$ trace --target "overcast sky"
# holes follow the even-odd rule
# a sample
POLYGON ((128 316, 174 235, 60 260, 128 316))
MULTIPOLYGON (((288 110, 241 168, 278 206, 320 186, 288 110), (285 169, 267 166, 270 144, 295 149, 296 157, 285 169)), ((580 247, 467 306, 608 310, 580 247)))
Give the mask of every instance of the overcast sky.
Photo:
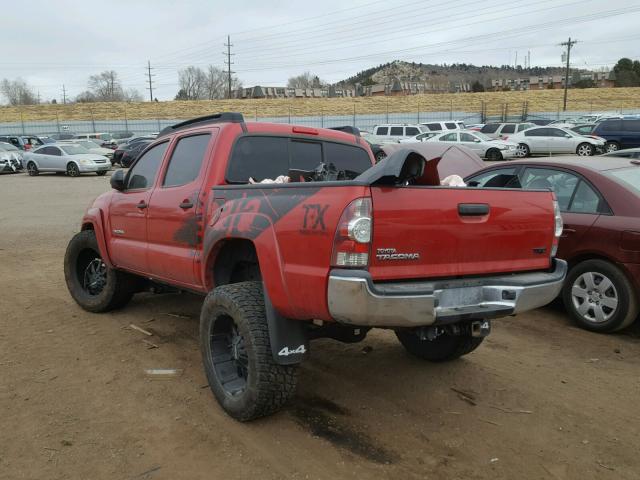
POLYGON ((397 59, 427 63, 515 64, 516 59, 522 66, 528 50, 533 66, 559 66, 562 49, 558 44, 570 36, 579 40, 572 52, 572 66, 595 69, 613 65, 621 56, 640 58, 640 2, 636 0, 455 0, 448 1, 366 0, 312 2, 296 0, 240 0, 235 2, 206 0, 100 0, 50 0, 11 2, 4 0, 2 8, 0 78, 23 78, 40 92, 42 100, 61 99, 63 83, 70 98, 85 90, 88 76, 106 69, 117 70, 125 87, 137 89, 148 98, 146 70, 147 61, 151 60, 155 96, 161 100, 173 99, 178 89, 178 70, 192 64, 203 66, 210 64, 223 68, 226 34, 231 35, 234 69, 245 86, 255 85, 284 86, 289 77, 309 70, 329 82, 338 81, 369 67, 397 59))

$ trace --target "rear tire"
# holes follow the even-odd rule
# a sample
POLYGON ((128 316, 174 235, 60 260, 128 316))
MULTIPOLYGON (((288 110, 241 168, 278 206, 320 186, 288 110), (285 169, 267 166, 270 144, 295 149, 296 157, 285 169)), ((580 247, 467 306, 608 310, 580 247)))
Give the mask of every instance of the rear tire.
POLYGON ((466 335, 451 335, 447 333, 441 334, 433 340, 421 340, 417 334, 409 330, 396 330, 396 336, 405 349, 411 354, 419 358, 433 362, 443 362, 453 360, 470 353, 479 347, 485 337, 474 337, 466 335))
POLYGON ((489 161, 499 161, 503 160, 503 158, 502 154, 499 150, 495 148, 490 148, 486 153, 486 160, 489 161))
POLYGON ((203 304, 200 321, 200 342, 204 368, 210 387, 218 402, 228 415, 240 421, 247 421, 272 414, 281 409, 295 394, 297 382, 297 365, 280 365, 275 362, 272 355, 269 332, 266 318, 262 286, 260 282, 241 282, 218 287, 208 294, 203 304))
POLYGON ((637 294, 624 272, 610 262, 598 259, 594 259, 580 262, 569 271, 562 294, 565 307, 577 325, 587 330, 603 333, 612 332, 626 328, 636 320, 639 310, 637 294))
POLYGON ((35 163, 33 162, 28 162, 27 167, 27 172, 29 176, 37 176, 39 173, 39 171, 35 163))
POLYGON ((576 150, 576 154, 579 156, 593 156, 595 152, 595 148, 591 144, 587 143, 583 143, 579 144, 576 150))
POLYGON ((69 292, 75 301, 85 310, 96 313, 105 312, 124 306, 132 297, 135 291, 137 278, 127 273, 110 268, 105 264, 101 258, 94 230, 86 230, 78 233, 70 240, 65 254, 64 265, 65 278, 69 292))

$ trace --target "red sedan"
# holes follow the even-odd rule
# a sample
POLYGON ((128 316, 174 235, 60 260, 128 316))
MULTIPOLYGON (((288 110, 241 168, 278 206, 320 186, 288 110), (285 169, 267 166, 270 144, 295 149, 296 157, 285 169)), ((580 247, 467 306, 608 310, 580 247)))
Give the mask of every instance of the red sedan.
POLYGON ((556 194, 562 213, 564 225, 557 256, 568 261, 570 268, 562 294, 565 307, 579 326, 597 332, 610 332, 627 327, 638 317, 640 301, 640 160, 605 157, 559 157, 516 161, 489 167, 466 178, 468 185, 501 188, 552 189, 556 194))

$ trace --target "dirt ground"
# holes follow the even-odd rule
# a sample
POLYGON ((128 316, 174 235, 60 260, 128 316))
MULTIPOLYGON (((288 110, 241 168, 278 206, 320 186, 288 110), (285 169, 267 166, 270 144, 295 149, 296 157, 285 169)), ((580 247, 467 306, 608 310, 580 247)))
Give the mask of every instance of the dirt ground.
POLYGON ((95 176, 77 178, 49 175, 34 177, 0 174, 0 479, 249 479, 334 479, 338 478, 449 479, 639 479, 640 330, 637 325, 620 335, 596 335, 574 328, 558 306, 494 322, 494 332, 475 353, 450 364, 428 364, 409 357, 390 332, 373 332, 361 344, 345 345, 325 339, 312 344, 310 358, 302 367, 298 394, 292 406, 277 415, 247 424, 235 423, 220 410, 206 384, 197 343, 200 298, 186 294, 140 295, 121 311, 100 315, 87 313, 74 304, 64 285, 62 262, 66 242, 77 230, 81 214, 93 197, 108 188, 108 179, 95 176), (181 368, 180 376, 158 381, 144 375, 147 368, 181 368), (154 333, 150 338, 128 326, 133 323, 154 333), (143 339, 159 346, 152 349, 143 339))

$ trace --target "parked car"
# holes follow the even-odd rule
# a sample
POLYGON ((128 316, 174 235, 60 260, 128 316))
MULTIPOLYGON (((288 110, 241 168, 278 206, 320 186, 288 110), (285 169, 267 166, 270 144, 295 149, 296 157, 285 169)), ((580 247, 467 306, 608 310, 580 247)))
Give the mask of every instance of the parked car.
POLYGON ((563 217, 564 226, 558 249, 558 257, 569 262, 569 271, 562 295, 565 307, 577 324, 586 329, 598 332, 609 332, 625 328, 638 317, 640 301, 640 161, 621 158, 609 158, 604 162, 601 157, 589 158, 572 156, 559 159, 541 159, 511 162, 508 166, 490 167, 468 177, 466 181, 476 186, 533 189, 550 189, 554 191, 563 217))
POLYGON ((0 172, 17 172, 23 170, 22 155, 21 151, 14 146, 4 142, 0 142, 0 172))
POLYGON ((75 134, 73 133, 55 133, 50 135, 49 136, 49 137, 57 141, 62 140, 69 140, 75 138, 75 134))
POLYGON ((122 154, 119 159, 120 166, 127 168, 131 166, 131 165, 145 148, 152 143, 152 140, 145 140, 147 141, 142 141, 131 144, 129 148, 123 150, 122 154))
POLYGON ((458 143, 472 150, 482 158, 492 161, 506 160, 515 157, 518 145, 517 143, 510 142, 498 139, 493 139, 479 132, 465 131, 455 131, 434 136, 427 141, 432 142, 449 142, 458 143))
POLYGON ((113 140, 118 144, 119 144, 126 140, 134 137, 136 135, 132 132, 128 131, 117 131, 111 133, 112 139, 113 140))
POLYGON ((387 124, 383 125, 378 125, 373 128, 373 136, 382 139, 387 139, 391 141, 396 141, 417 135, 423 132, 423 128, 419 125, 395 124, 387 124))
POLYGON ((443 122, 423 122, 419 124, 423 127, 422 131, 441 132, 452 130, 461 130, 466 128, 464 122, 460 121, 445 121, 443 122))
POLYGON ((296 394, 297 367, 307 356, 311 339, 328 338, 351 343, 363 340, 371 328, 393 329, 401 345, 416 358, 438 362, 456 359, 477 349, 490 331, 490 320, 536 308, 552 300, 560 292, 567 265, 550 254, 563 228, 551 191, 503 191, 440 186, 440 157, 427 157, 405 148, 376 165, 368 146, 357 136, 339 131, 284 124, 245 122, 241 114, 225 113, 183 122, 163 130, 127 173, 120 169, 111 176, 112 190, 99 196, 85 212, 79 232, 69 241, 64 259, 64 274, 70 295, 83 309, 100 314, 124 306, 139 290, 159 283, 205 295, 200 318, 200 346, 208 385, 223 410, 236 420, 247 421, 274 413, 296 394), (295 184, 258 183, 287 177, 295 184))
POLYGON ((23 162, 30 176, 35 176, 42 172, 50 172, 65 173, 69 176, 76 177, 83 173, 95 173, 100 176, 105 175, 110 168, 110 164, 107 158, 101 155, 97 155, 90 152, 82 146, 74 144, 54 144, 40 147, 24 155, 23 162))
POLYGON ((613 119, 601 121, 593 130, 592 134, 603 138, 607 141, 605 148, 607 152, 636 147, 640 147, 640 119, 613 119))
POLYGON ((529 123, 532 123, 538 126, 545 126, 549 124, 554 120, 551 119, 527 119, 528 124, 529 123))
POLYGON ((44 144, 50 144, 55 143, 58 141, 50 136, 44 136, 40 135, 39 137, 38 135, 39 140, 44 144))
POLYGON ((491 138, 503 138, 525 130, 529 128, 535 127, 535 124, 526 122, 524 123, 493 123, 485 124, 480 130, 480 132, 491 138))
POLYGON ((604 154, 603 157, 612 157, 623 158, 636 159, 640 159, 640 148, 632 148, 628 149, 618 150, 604 154))
POLYGON ((117 142, 110 133, 87 133, 83 134, 75 134, 73 139, 79 139, 92 140, 97 142, 101 147, 108 148, 115 150, 117 147, 117 142))
POLYGON ((518 144, 517 157, 525 157, 532 155, 569 154, 576 154, 580 156, 590 156, 604 149, 605 140, 597 138, 580 135, 570 130, 556 127, 547 126, 531 128, 508 137, 508 140, 518 144))
POLYGON ((569 129, 581 135, 588 135, 592 134, 594 128, 595 128, 596 124, 594 123, 588 123, 584 124, 577 124, 569 129))
POLYGON ((439 134, 441 132, 424 132, 426 133, 421 133, 412 137, 407 138, 399 140, 399 143, 415 143, 427 141, 429 139, 439 134))
POLYGON ((97 142, 90 140, 86 140, 76 139, 74 140, 59 141, 58 144, 74 144, 82 146, 86 149, 91 153, 104 156, 108 158, 111 161, 114 155, 114 150, 107 148, 101 147, 97 142))
POLYGON ((37 136, 33 135, 0 135, 0 142, 9 143, 13 145, 17 148, 24 151, 28 151, 39 146, 43 145, 43 143, 37 136))

